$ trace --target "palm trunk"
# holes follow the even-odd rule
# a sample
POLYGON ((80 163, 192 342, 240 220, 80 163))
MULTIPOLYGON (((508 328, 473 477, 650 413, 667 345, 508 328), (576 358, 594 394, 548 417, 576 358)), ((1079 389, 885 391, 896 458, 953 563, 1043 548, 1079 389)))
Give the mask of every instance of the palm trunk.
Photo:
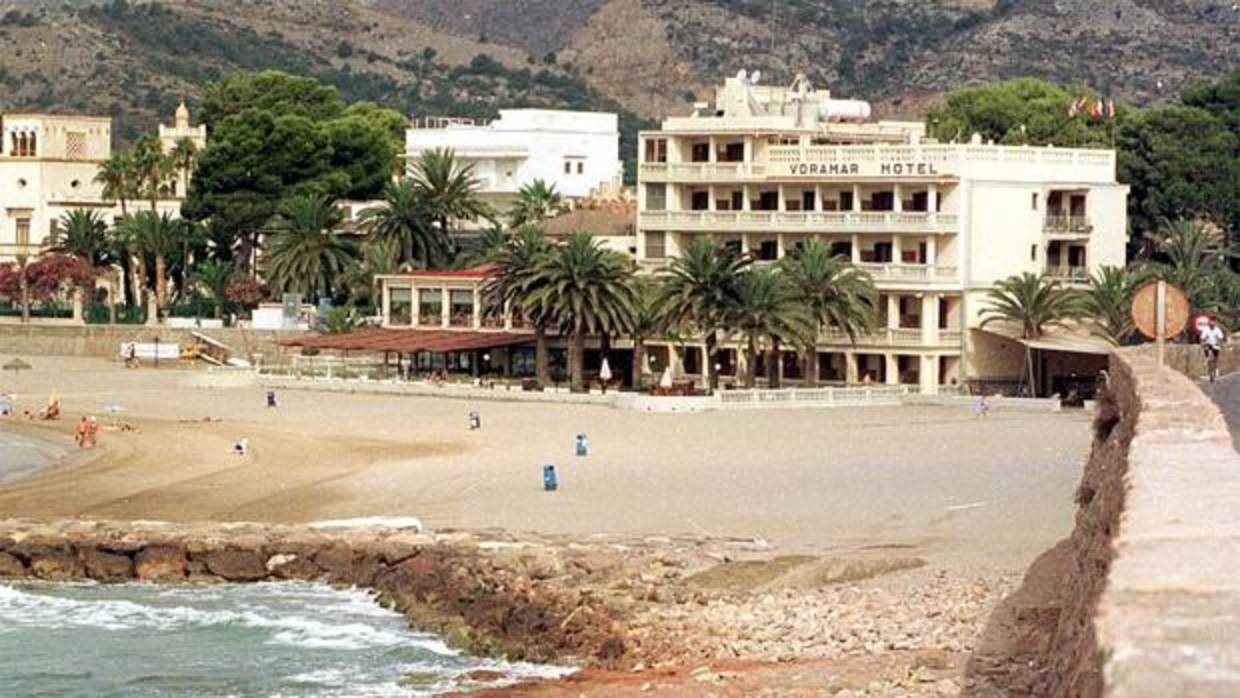
POLYGON ((803 359, 803 370, 805 386, 809 388, 815 388, 819 387, 819 373, 818 360, 816 348, 811 346, 805 349, 803 359))
POLYGON ((161 254, 156 256, 155 263, 156 268, 155 271, 156 277, 155 279, 157 306, 161 309, 167 306, 167 264, 164 256, 161 254))
POLYGON ((1026 360, 1029 376, 1029 396, 1032 398, 1036 398, 1038 393, 1037 389, 1035 372, 1033 358, 1033 351, 1031 347, 1026 346, 1026 360))
POLYGON ((111 288, 108 295, 109 324, 115 325, 117 318, 116 307, 118 290, 123 294, 123 277, 113 269, 113 277, 111 281, 111 288))
POLYGON ((546 333, 544 326, 540 323, 536 323, 534 328, 535 346, 535 358, 536 378, 539 390, 542 390, 548 382, 549 375, 548 366, 548 345, 546 333))
POLYGON ((631 379, 633 390, 641 390, 642 370, 644 366, 645 356, 645 345, 643 339, 639 336, 633 336, 633 353, 631 365, 631 379))
POLYGON ((758 352, 756 332, 748 332, 748 339, 746 351, 746 357, 747 365, 745 375, 745 387, 752 390, 756 384, 756 376, 758 352))
POLYGON ((570 391, 574 393, 585 393, 584 366, 585 334, 581 328, 574 327, 570 341, 570 391))
POLYGON ((772 347, 770 353, 770 359, 768 369, 768 386, 773 389, 778 389, 782 387, 780 376, 782 366, 781 349, 781 343, 779 337, 772 337, 772 347))
POLYGON ((706 354, 702 369, 706 378, 709 389, 712 393, 718 389, 718 376, 714 368, 718 347, 717 331, 713 330, 706 334, 705 340, 706 354))

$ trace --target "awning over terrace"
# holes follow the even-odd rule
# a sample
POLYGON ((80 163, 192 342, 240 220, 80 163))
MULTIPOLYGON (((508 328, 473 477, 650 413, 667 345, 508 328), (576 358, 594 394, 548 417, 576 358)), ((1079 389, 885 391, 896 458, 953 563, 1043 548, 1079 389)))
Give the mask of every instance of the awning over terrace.
POLYGON ((296 346, 324 350, 411 353, 422 352, 446 353, 472 351, 532 343, 535 339, 531 333, 466 331, 452 330, 399 330, 370 328, 337 334, 307 334, 280 343, 285 346, 296 346))
POLYGON ((1115 348, 1105 341, 1096 337, 1089 336, 1082 331, 1059 330, 1044 335, 1037 339, 1024 339, 1019 329, 1002 323, 996 323, 984 329, 977 328, 978 332, 995 336, 1038 350, 1085 354, 1099 356, 1108 356, 1115 348))

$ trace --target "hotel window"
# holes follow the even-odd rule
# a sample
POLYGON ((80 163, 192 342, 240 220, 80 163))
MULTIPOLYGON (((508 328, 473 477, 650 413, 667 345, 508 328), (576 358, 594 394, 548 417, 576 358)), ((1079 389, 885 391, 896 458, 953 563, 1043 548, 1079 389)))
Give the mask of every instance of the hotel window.
POLYGON ((695 191, 691 192, 691 204, 690 209, 694 211, 704 211, 709 209, 709 192, 703 190, 701 191, 695 191))
POLYGON ((583 174, 584 170, 584 163, 582 162, 578 162, 577 165, 577 174, 583 174))
POLYGON ((645 192, 646 196, 645 208, 649 211, 661 211, 666 210, 666 184, 662 183, 647 183, 645 192))
POLYGON ((418 293, 419 307, 419 325, 438 325, 442 324, 443 300, 442 290, 438 289, 420 289, 418 293))
POLYGON ((854 201, 853 192, 849 191, 842 191, 839 195, 839 210, 844 211, 852 211, 854 207, 854 201))
POLYGON ((645 141, 645 162, 658 163, 663 163, 667 161, 667 143, 666 139, 658 138, 650 138, 645 141))
POLYGON ((647 231, 645 234, 645 257, 652 259, 663 259, 666 255, 666 233, 663 231, 647 231))
POLYGON ((734 143, 721 144, 717 149, 716 158, 718 162, 741 162, 744 158, 744 142, 736 142, 734 143))
POLYGON ((691 152, 691 162, 698 163, 708 162, 710 158, 710 147, 708 143, 696 143, 692 145, 691 152))
POLYGON ((762 240, 758 249, 757 259, 764 261, 775 261, 778 257, 778 242, 775 240, 762 240))
POLYGON ((16 226, 16 245, 30 245, 31 218, 17 218, 15 222, 16 226))
POLYGON ((460 327, 472 327, 474 306, 473 291, 468 289, 456 289, 450 291, 450 302, 451 306, 450 319, 450 325, 460 327))
POLYGON ((1032 210, 1036 211, 1038 208, 1038 193, 1034 192, 1031 197, 1031 204, 1032 210))
POLYGON ((1031 246, 1031 252, 1030 257, 1031 261, 1036 262, 1037 260, 1037 249, 1038 247, 1036 243, 1031 246))
POLYGON ((572 163, 567 161, 564 164, 564 174, 572 174, 572 163))
POLYGON ((407 326, 412 324, 412 288, 391 288, 389 292, 389 310, 388 325, 402 325, 407 326))

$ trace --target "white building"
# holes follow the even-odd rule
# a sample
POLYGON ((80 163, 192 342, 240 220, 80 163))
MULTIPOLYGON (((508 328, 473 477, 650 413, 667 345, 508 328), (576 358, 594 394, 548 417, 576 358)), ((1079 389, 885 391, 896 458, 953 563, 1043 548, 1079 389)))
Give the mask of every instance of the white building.
MULTIPOLYGON (((802 77, 789 88, 760 86, 741 74, 717 90, 715 105, 699 103, 691 116, 665 119, 660 130, 640 134, 637 239, 638 263, 652 272, 664 267, 695 237, 711 235, 763 262, 774 262, 807 239, 823 240, 871 274, 877 286, 883 329, 852 344, 842 334, 829 331, 819 341, 819 375, 831 380, 918 384, 926 392, 965 380, 1005 382, 1021 376, 1024 350, 997 332, 979 330, 986 292, 1000 279, 1022 272, 1046 272, 1077 284, 1098 266, 1125 264, 1127 186, 1117 183, 1115 151, 1001 146, 980 143, 946 144, 926 140, 923 123, 871 122, 867 103, 832 99, 826 90, 813 90, 802 77)), ((1048 374, 1077 372, 1077 358, 1048 352, 1048 374)), ((795 380, 801 370, 794 353, 787 352, 778 369, 795 380)), ((671 352, 689 353, 688 364, 701 367, 701 347, 668 347, 671 352)), ((744 359, 732 344, 722 362, 725 372, 744 359)))
POLYGON ((482 123, 464 119, 434 118, 422 119, 406 132, 406 161, 410 172, 420 154, 426 150, 450 148, 460 160, 473 164, 475 175, 482 180, 482 197, 501 211, 521 188, 540 178, 566 198, 588 197, 594 189, 618 183, 623 175, 618 152, 619 135, 617 114, 537 109, 504 109, 497 120, 482 123))
MULTIPOLYGON (((36 256, 48 242, 64 214, 75 209, 96 210, 110 224, 121 213, 117 202, 102 199, 102 185, 95 181, 100 165, 112 155, 110 118, 26 113, 0 114, 0 141, 3 145, 0 155, 0 262, 11 261, 20 255, 36 256)), ((200 148, 205 146, 205 127, 190 127, 188 111, 183 106, 177 111, 175 127, 159 127, 166 150, 180 137, 190 137, 200 148)), ((160 211, 178 215, 185 188, 183 181, 156 204, 160 211)), ((143 203, 130 201, 131 208, 143 203)))

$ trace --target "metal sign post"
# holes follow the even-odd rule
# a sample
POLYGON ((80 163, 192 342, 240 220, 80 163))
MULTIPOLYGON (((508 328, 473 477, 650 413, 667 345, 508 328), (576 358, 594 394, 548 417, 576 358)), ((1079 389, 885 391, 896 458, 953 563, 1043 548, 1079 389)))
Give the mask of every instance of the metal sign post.
POLYGON ((1157 284, 1156 301, 1156 328, 1157 362, 1160 370, 1165 369, 1165 342, 1167 330, 1167 309, 1166 305, 1167 285, 1165 281, 1159 280, 1157 284))

